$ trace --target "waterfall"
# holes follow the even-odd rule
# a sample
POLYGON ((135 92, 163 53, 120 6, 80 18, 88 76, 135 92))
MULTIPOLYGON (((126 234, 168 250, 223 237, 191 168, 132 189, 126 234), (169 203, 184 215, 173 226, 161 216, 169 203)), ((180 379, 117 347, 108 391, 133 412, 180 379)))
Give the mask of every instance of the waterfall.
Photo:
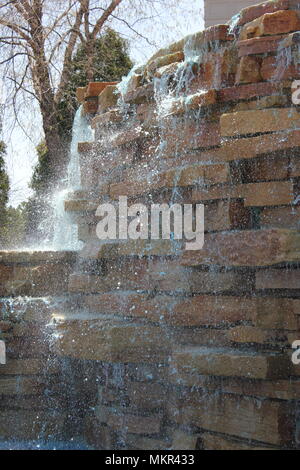
POLYGON ((64 203, 67 198, 68 194, 80 189, 81 185, 80 164, 80 159, 78 149, 78 143, 81 142, 93 141, 93 132, 86 117, 82 112, 82 106, 80 106, 75 115, 72 131, 72 139, 70 147, 70 158, 68 166, 66 186, 63 190, 59 191, 55 194, 53 199, 54 219, 53 249, 58 250, 81 250, 82 244, 78 239, 78 228, 72 221, 70 216, 65 210, 64 203))

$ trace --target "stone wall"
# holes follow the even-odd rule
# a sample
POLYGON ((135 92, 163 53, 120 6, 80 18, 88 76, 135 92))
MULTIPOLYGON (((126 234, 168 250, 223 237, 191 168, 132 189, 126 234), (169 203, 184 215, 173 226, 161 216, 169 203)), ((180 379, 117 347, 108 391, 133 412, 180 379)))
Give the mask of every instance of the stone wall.
POLYGON ((62 288, 70 306, 52 312, 55 329, 52 335, 50 357, 59 357, 63 364, 61 382, 68 391, 64 409, 75 429, 95 449, 274 449, 299 447, 299 429, 300 368, 291 362, 293 340, 299 339, 300 282, 299 185, 300 113, 292 101, 292 81, 300 78, 298 46, 300 25, 298 2, 281 0, 269 2, 243 10, 232 31, 226 24, 214 27, 177 42, 155 54, 145 66, 138 68, 117 89, 115 84, 96 85, 77 91, 95 131, 95 143, 80 143, 82 186, 64 205, 79 227, 79 237, 85 244, 68 279, 68 293, 62 288), (117 203, 119 196, 128 196, 130 203, 201 203, 205 205, 205 245, 201 251, 186 251, 182 243, 174 240, 98 241, 96 234, 96 208, 103 202, 117 203), (66 369, 73 374, 73 379, 67 378, 66 369))

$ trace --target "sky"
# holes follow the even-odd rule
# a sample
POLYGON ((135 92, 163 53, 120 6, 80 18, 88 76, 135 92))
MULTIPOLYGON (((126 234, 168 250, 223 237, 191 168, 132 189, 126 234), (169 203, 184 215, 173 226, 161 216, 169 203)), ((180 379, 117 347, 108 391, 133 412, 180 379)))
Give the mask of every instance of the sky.
MULTIPOLYGON (((6 165, 10 180, 11 187, 9 204, 15 207, 25 200, 32 194, 28 185, 37 159, 35 148, 43 137, 41 121, 37 107, 29 97, 27 102, 20 105, 20 123, 16 123, 12 128, 11 109, 6 109, 4 113, 3 126, 1 139, 5 141, 7 145, 6 165)), ((202 30, 204 26, 203 15, 203 0, 180 0, 178 8, 171 13, 158 6, 160 18, 158 24, 154 29, 152 20, 144 22, 139 26, 139 32, 148 38, 155 45, 151 46, 141 39, 133 38, 127 27, 119 22, 111 25, 130 40, 130 55, 135 63, 143 63, 159 48, 164 46, 189 34, 202 30)), ((5 89, 0 92, 0 98, 5 93, 5 89)))

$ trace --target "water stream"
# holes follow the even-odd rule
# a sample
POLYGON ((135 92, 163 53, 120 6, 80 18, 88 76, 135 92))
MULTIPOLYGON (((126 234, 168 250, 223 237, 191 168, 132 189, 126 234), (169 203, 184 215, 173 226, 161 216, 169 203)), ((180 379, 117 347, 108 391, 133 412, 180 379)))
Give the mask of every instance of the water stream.
POLYGON ((87 119, 82 110, 82 106, 80 106, 75 115, 72 131, 72 139, 70 149, 70 157, 65 188, 55 194, 53 199, 54 221, 54 231, 52 249, 57 250, 80 250, 83 244, 78 239, 78 228, 72 221, 70 216, 65 210, 64 202, 68 197, 68 195, 81 188, 80 159, 78 148, 78 143, 92 141, 93 139, 93 132, 87 119))

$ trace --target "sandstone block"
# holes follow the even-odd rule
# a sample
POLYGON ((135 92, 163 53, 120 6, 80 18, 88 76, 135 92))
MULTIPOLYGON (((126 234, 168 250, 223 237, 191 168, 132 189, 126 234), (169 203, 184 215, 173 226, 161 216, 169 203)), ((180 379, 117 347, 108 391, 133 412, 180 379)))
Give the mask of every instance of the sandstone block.
POLYGON ((122 113, 121 115, 118 110, 114 110, 98 115, 92 119, 91 123, 91 127, 94 129, 101 129, 101 127, 106 126, 113 123, 117 123, 121 122, 123 119, 122 113))
POLYGON ((244 203, 246 207, 253 206, 259 207, 260 206, 266 206, 285 205, 290 204, 294 201, 293 185, 290 181, 280 181, 272 182, 254 183, 239 185, 236 188, 236 196, 244 198, 244 203))
POLYGON ((95 97, 100 95, 104 89, 108 86, 112 86, 117 84, 119 82, 90 82, 87 86, 85 96, 85 98, 95 97))
POLYGON ((280 93, 283 88, 283 84, 273 83, 269 83, 262 82, 256 83, 245 84, 238 86, 224 88, 218 91, 218 101, 221 102, 244 100, 263 96, 267 96, 272 95, 276 93, 280 93))
POLYGON ((290 149, 299 145, 300 133, 297 129, 296 131, 280 132, 269 135, 263 135, 256 137, 247 138, 223 142, 221 150, 217 156, 220 160, 225 161, 239 160, 244 159, 253 158, 260 155, 269 153, 284 149, 290 149))
POLYGON ((300 270, 291 270, 275 269, 270 270, 261 270, 256 273, 256 289, 299 289, 300 281, 300 270))
POLYGON ((244 397, 236 397, 228 395, 218 395, 204 398, 195 391, 194 397, 192 394, 176 404, 174 412, 170 411, 170 419, 174 420, 178 423, 187 424, 193 424, 206 430, 222 433, 233 436, 256 440, 265 443, 277 445, 287 444, 291 442, 295 426, 292 416, 291 406, 283 402, 267 400, 261 401, 244 397))
POLYGON ((104 88, 104 90, 99 94, 98 99, 98 113, 102 113, 106 112, 109 108, 114 107, 117 103, 119 96, 119 94, 116 85, 109 85, 104 88))
POLYGON ((245 231, 237 232, 211 234, 207 235, 204 247, 200 252, 185 252, 182 256, 182 264, 188 266, 195 266, 203 264, 214 264, 224 266, 269 266, 287 261, 297 261, 300 257, 299 244, 300 240, 299 235, 296 231, 270 229, 270 230, 245 231))
POLYGON ((221 136, 233 136, 260 133, 280 131, 290 129, 290 130, 299 128, 300 122, 300 116, 296 108, 285 108, 281 109, 276 108, 272 109, 267 109, 255 111, 243 111, 235 113, 225 114, 221 115, 221 136))
POLYGON ((189 368, 193 374, 196 372, 202 375, 232 377, 244 377, 250 379, 276 379, 288 378, 291 369, 289 357, 281 355, 270 355, 246 353, 230 350, 229 351, 223 350, 204 348, 192 348, 187 350, 179 351, 173 353, 171 366, 175 369, 185 368, 189 368))
POLYGON ((299 310, 300 306, 297 300, 266 297, 257 298, 257 310, 255 322, 256 326, 263 328, 273 329, 290 330, 297 330, 298 327, 296 315, 299 310))
POLYGON ((252 321, 255 318, 256 306, 252 299, 242 298, 244 297, 216 296, 195 296, 191 298, 175 304, 169 316, 168 320, 172 325, 193 326, 209 325, 214 326, 233 323, 244 320, 252 321))
POLYGON ((147 68, 146 70, 149 75, 153 75, 154 74, 156 70, 164 66, 180 62, 184 60, 184 53, 181 51, 179 51, 174 53, 159 57, 155 59, 147 64, 147 68))
POLYGON ((299 229, 300 211, 300 207, 276 207, 274 208, 265 208, 261 211, 260 216, 260 224, 261 228, 287 228, 296 230, 299 229))
POLYGON ((289 0, 275 0, 271 1, 268 1, 255 5, 245 8, 242 10, 239 16, 239 20, 238 25, 243 25, 252 21, 266 14, 267 13, 271 13, 275 12, 279 10, 288 10, 290 5, 289 0))
POLYGON ((270 36, 258 37, 239 41, 238 46, 239 50, 238 51, 239 58, 240 57, 257 54, 264 54, 274 52, 276 52, 281 43, 282 40, 285 39, 285 35, 278 35, 274 36, 270 36))
POLYGON ((293 64, 288 65, 285 63, 285 59, 278 58, 271 56, 272 57, 267 57, 263 59, 261 69, 261 76, 263 80, 286 80, 295 79, 299 78, 300 74, 300 69, 293 64))
POLYGON ((122 324, 116 321, 114 325, 110 325, 107 320, 102 320, 86 321, 82 320, 80 321, 68 321, 61 324, 59 330, 60 334, 55 345, 55 349, 58 355, 61 356, 108 362, 156 363, 164 360, 166 353, 170 351, 170 346, 167 341, 163 330, 157 327, 133 326, 129 324, 122 324))
POLYGON ((218 123, 209 123, 205 122, 200 125, 194 121, 185 120, 185 122, 178 122, 175 128, 167 127, 163 133, 162 137, 165 142, 164 154, 175 155, 185 154, 190 149, 195 149, 205 147, 213 147, 220 144, 220 128, 218 123))
POLYGON ((240 40, 244 40, 262 36, 285 34, 293 31, 297 31, 300 27, 300 21, 298 15, 296 11, 288 10, 281 10, 271 13, 267 13, 260 17, 245 25, 242 30, 240 34, 240 40))
POLYGON ((261 71, 260 73, 261 65, 261 61, 259 58, 252 56, 245 56, 241 58, 238 69, 236 80, 236 84, 241 84, 252 83, 261 81, 261 71))
POLYGON ((153 101, 154 97, 154 88, 153 83, 149 83, 149 84, 141 86, 135 89, 134 91, 128 92, 124 98, 125 102, 135 104, 149 103, 149 102, 153 101))

